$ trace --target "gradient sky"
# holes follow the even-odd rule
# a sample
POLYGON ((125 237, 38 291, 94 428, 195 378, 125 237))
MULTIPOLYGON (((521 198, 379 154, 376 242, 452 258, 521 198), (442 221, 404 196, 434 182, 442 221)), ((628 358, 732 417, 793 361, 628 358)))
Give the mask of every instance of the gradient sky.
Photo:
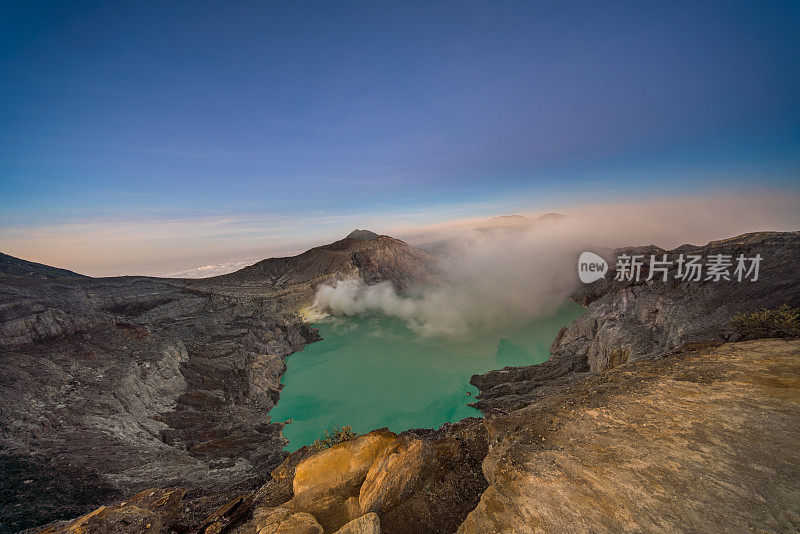
POLYGON ((307 236, 338 235, 363 220, 406 217, 427 224, 458 217, 552 208, 568 201, 631 198, 754 186, 796 192, 800 189, 800 2, 718 2, 144 2, 3 2, 0 8, 0 250, 42 261, 58 260, 91 272, 133 271, 164 262, 169 253, 188 261, 220 246, 230 256, 307 236), (139 263, 92 254, 71 243, 111 227, 134 233, 163 229, 172 239, 161 252, 142 250, 139 263), (178 226, 200 227, 233 220, 236 231, 217 233, 214 242, 194 236, 183 251, 178 226), (60 257, 53 256, 53 239, 64 241, 60 257))

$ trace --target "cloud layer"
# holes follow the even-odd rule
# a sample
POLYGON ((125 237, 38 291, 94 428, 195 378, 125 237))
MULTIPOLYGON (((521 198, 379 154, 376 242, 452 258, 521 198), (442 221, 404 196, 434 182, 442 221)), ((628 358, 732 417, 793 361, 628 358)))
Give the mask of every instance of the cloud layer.
POLYGON ((653 200, 630 200, 613 203, 539 205, 534 201, 514 205, 492 202, 472 204, 449 209, 439 208, 400 213, 344 213, 333 216, 316 213, 299 213, 292 217, 267 214, 237 214, 179 218, 144 218, 140 220, 103 220, 34 226, 0 226, 0 250, 11 255, 95 276, 126 274, 201 276, 205 266, 220 266, 213 274, 236 269, 238 262, 254 262, 270 256, 295 254, 310 247, 339 239, 355 228, 368 228, 379 233, 392 235, 417 245, 434 242, 483 224, 489 216, 516 213, 533 217, 547 211, 567 213, 576 224, 574 239, 599 246, 614 246, 651 243, 670 247, 686 242, 703 243, 710 240, 758 230, 800 229, 800 194, 794 190, 777 192, 747 191, 669 197, 653 200))

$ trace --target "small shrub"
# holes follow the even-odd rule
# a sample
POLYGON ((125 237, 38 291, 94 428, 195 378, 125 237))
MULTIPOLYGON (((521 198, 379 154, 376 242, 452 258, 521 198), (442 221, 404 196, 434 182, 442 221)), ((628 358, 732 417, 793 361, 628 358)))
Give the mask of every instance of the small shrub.
POLYGON ((766 338, 800 337, 800 310, 790 308, 787 304, 775 309, 765 309, 747 314, 739 314, 731 318, 730 322, 735 331, 740 335, 743 340, 766 338))
POLYGON ((349 424, 341 427, 335 426, 332 429, 323 431, 322 437, 311 444, 312 450, 319 451, 340 443, 350 440, 358 436, 359 434, 353 430, 349 424))

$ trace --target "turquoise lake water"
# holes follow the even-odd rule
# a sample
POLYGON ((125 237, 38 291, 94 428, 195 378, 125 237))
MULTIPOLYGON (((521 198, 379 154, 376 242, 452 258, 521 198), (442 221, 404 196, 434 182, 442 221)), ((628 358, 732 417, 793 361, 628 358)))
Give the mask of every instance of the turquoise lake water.
POLYGON ((273 421, 294 420, 283 431, 289 442, 287 450, 292 451, 317 439, 325 429, 348 424, 359 433, 382 427, 398 432, 412 428, 437 428, 445 422, 481 416, 480 412, 466 405, 478 391, 468 383, 472 375, 503 367, 535 364, 548 360, 550 345, 560 329, 585 311, 580 305, 570 302, 564 304, 553 317, 534 321, 511 331, 485 332, 474 338, 462 340, 422 337, 407 328, 403 321, 379 315, 329 318, 315 325, 324 339, 289 356, 280 400, 270 413, 273 421))

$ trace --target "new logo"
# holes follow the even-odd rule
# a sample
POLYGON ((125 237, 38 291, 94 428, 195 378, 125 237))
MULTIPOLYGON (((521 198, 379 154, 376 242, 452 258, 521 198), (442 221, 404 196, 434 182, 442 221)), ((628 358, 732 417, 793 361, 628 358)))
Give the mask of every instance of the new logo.
POLYGON ((602 257, 592 252, 582 252, 578 261, 578 274, 582 283, 590 283, 603 278, 608 269, 608 264, 602 257))

